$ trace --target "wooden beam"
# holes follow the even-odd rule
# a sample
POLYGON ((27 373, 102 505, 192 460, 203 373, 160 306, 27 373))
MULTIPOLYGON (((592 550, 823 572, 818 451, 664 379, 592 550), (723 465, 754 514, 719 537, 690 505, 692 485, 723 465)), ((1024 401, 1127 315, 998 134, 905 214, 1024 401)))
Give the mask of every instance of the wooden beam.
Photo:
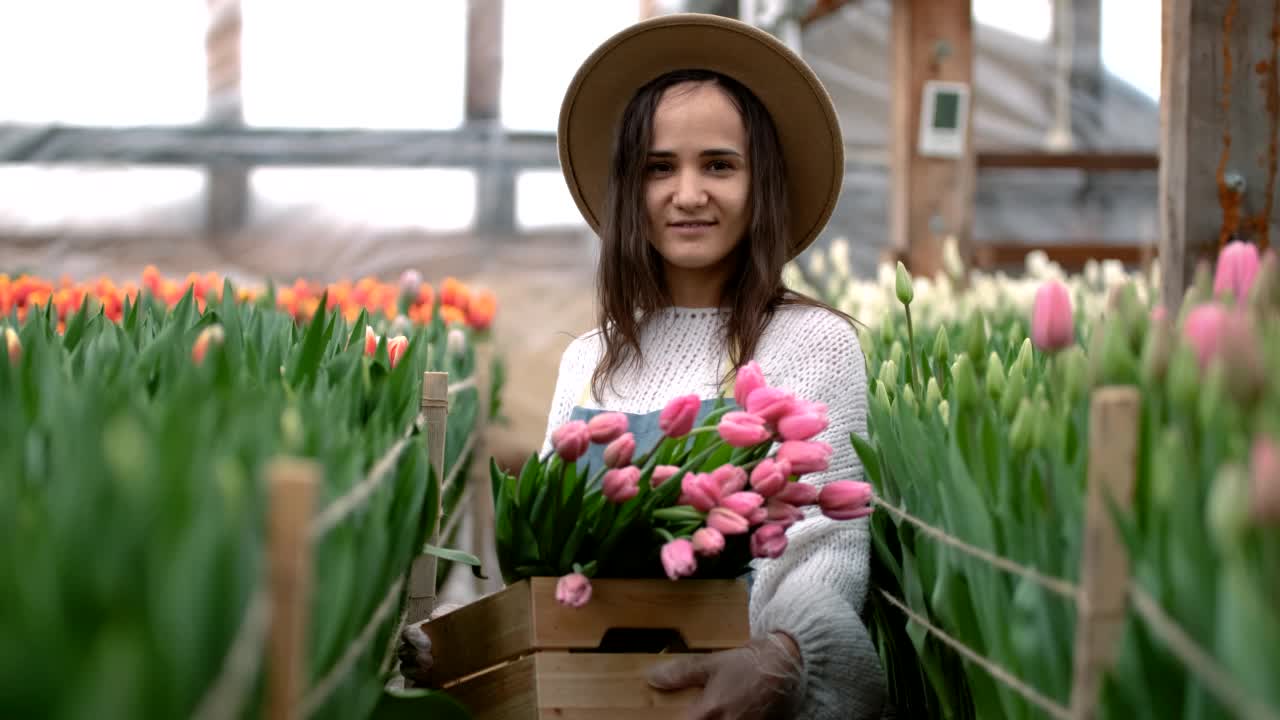
POLYGON ((1280 233, 1280 198, 1277 194, 1277 158, 1280 142, 1280 94, 1277 82, 1277 47, 1280 43, 1280 0, 1164 0, 1161 124, 1160 212, 1161 222, 1160 254, 1164 304, 1175 312, 1200 260, 1211 260, 1221 246, 1234 237, 1252 241, 1264 248, 1280 233))
POLYGON ((893 4, 891 39, 893 93, 891 111, 891 192, 890 229, 892 251, 916 274, 931 276, 942 269, 942 240, 949 235, 957 236, 962 255, 968 255, 975 180, 975 167, 971 125, 963 157, 956 159, 926 157, 917 153, 917 136, 922 113, 922 93, 927 80, 939 80, 973 83, 973 24, 970 0, 898 0, 893 4))
POLYGON ((465 111, 467 121, 498 121, 500 116, 500 98, 503 58, 502 48, 503 0, 468 0, 465 111))
POLYGON ((1065 169, 1095 171, 1156 171, 1159 167, 1159 157, 1154 153, 1070 152, 1062 153, 993 151, 977 153, 976 163, 979 170, 996 169, 1065 169))
POLYGON ((1016 240, 974 240, 973 266, 985 270, 1008 269, 1024 267, 1026 256, 1031 252, 1037 250, 1043 251, 1051 262, 1057 263, 1067 272, 1081 272, 1090 260, 1117 260, 1129 267, 1145 267, 1155 256, 1156 246, 1136 241, 1125 244, 1104 243, 1096 240, 1073 241, 1046 245, 1036 245, 1016 240))

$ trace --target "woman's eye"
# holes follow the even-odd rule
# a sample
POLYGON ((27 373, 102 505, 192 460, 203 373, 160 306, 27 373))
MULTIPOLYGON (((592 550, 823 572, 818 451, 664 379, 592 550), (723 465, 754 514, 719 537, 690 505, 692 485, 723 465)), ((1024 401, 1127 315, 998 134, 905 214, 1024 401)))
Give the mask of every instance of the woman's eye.
POLYGON ((661 162, 649 164, 646 169, 647 172, 666 172, 670 171, 671 167, 669 163, 661 162))
POLYGON ((722 160, 714 160, 709 165, 710 169, 717 172, 731 170, 732 166, 729 162, 722 160))

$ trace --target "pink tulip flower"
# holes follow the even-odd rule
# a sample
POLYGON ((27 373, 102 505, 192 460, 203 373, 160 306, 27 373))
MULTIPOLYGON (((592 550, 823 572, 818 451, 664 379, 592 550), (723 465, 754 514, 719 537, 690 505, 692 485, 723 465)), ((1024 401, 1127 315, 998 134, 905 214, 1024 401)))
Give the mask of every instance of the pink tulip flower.
POLYGON ((677 397, 668 402, 659 417, 659 427, 665 436, 671 438, 678 438, 687 435, 693 428, 701 402, 696 394, 677 397))
POLYGON ((720 490, 718 485, 709 475, 702 473, 688 473, 682 477, 681 495, 677 504, 689 505, 702 512, 708 512, 718 504, 720 496, 720 490))
POLYGON ((820 492, 816 486, 805 482, 789 482, 782 490, 770 499, 776 500, 797 506, 805 506, 818 504, 820 492))
POLYGON ((752 535, 750 543, 752 555, 757 558, 778 558, 783 554, 788 544, 788 540, 783 527, 775 524, 766 524, 758 528, 752 535))
POLYGON ((729 509, 742 516, 747 517, 757 508, 761 507, 764 502, 764 498, 755 492, 743 491, 730 494, 721 498, 719 506, 729 509))
POLYGON ((629 466, 605 471, 602 483, 602 494, 610 501, 616 503, 623 503, 635 497, 639 491, 640 469, 633 466, 629 466))
POLYGON ((560 604, 573 608, 581 608, 589 602, 592 592, 592 587, 588 578, 580 573, 573 573, 561 576, 557 582, 555 594, 556 599, 560 604))
POLYGON ((366 356, 372 356, 376 353, 379 337, 374 331, 372 326, 366 325, 365 342, 365 349, 364 351, 366 356))
POLYGON ((628 422, 625 414, 616 412, 608 412, 596 415, 587 423, 592 443, 601 444, 606 444, 615 440, 628 430, 628 422))
POLYGON ((766 386, 766 381, 759 365, 754 361, 749 361, 737 371, 734 389, 735 401, 740 408, 745 409, 750 395, 753 391, 766 386))
POLYGON ((748 519, 724 507, 715 507, 708 513, 707 526, 712 528, 724 535, 735 535, 744 534, 749 531, 750 525, 748 519))
POLYGON ((556 453, 566 462, 575 462, 586 453, 590 443, 590 436, 586 422, 575 420, 567 423, 556 429, 552 435, 552 443, 556 453))
POLYGON ((769 423, 777 423, 780 418, 793 411, 796 401, 794 395, 778 388, 762 387, 752 392, 744 406, 748 412, 763 418, 769 423))
POLYGON ((767 520, 768 514, 766 508, 762 506, 754 509, 746 516, 750 526, 754 527, 762 524, 767 520))
POLYGON ((660 486, 679 472, 681 468, 671 465, 659 465, 654 468, 651 477, 651 485, 654 487, 660 486))
POLYGON ((725 545, 725 538, 719 531, 709 527, 703 527, 693 533, 692 540, 693 548, 697 554, 706 557, 713 557, 722 552, 725 545))
POLYGON ((785 460, 778 461, 773 458, 765 458, 753 470, 750 477, 750 485, 756 492, 765 497, 769 497, 781 491, 785 486, 791 473, 790 463, 785 460))
POLYGON ((681 577, 686 577, 693 574, 697 568, 693 545, 688 539, 680 538, 667 543, 662 547, 660 555, 664 570, 671 580, 676 580, 681 577))
POLYGON ((833 449, 830 444, 819 441, 785 441, 780 446, 775 456, 779 460, 786 460, 789 464, 794 475, 803 475, 826 470, 829 466, 829 462, 833 449))
POLYGON ((1250 242, 1234 241, 1227 244, 1219 254, 1214 281, 1214 295, 1230 292, 1238 302, 1247 298, 1256 278, 1260 265, 1260 259, 1257 247, 1250 242))
POLYGON ((1164 305, 1157 305, 1151 310, 1150 319, 1153 323, 1160 323, 1166 321, 1168 318, 1168 312, 1164 305))
POLYGON ((718 426, 718 432, 726 443, 734 447, 742 448, 754 446, 769 440, 771 436, 770 430, 766 427, 764 419, 759 416, 746 412, 734 411, 726 414, 721 420, 718 426))
POLYGON ((635 439, 633 433, 627 432, 618 437, 606 446, 603 455, 604 464, 611 468, 619 468, 630 464, 634 455, 636 447, 635 439))
POLYGON ((1274 440, 1265 436, 1258 436, 1253 444, 1251 456, 1250 511, 1255 521, 1261 523, 1280 523, 1280 448, 1274 440))
POLYGON ((387 342, 387 350, 390 367, 394 369, 407 350, 408 344, 408 338, 402 335, 398 335, 387 342))
POLYGON ((748 479, 746 471, 736 465, 726 464, 715 469, 710 476, 718 487, 720 496, 724 496, 741 491, 746 487, 748 479))
POLYGON ((847 520, 860 518, 871 514, 872 510, 869 503, 873 496, 873 489, 869 483, 849 480, 843 480, 827 484, 821 490, 819 496, 819 504, 824 514, 829 518, 837 520, 847 520))
POLYGON ((1035 296, 1031 326, 1031 339, 1038 348, 1045 352, 1055 352, 1071 346, 1074 342, 1074 323, 1070 293, 1066 286, 1055 280, 1049 280, 1042 284, 1035 296))
POLYGON ((1206 368, 1220 350, 1228 315, 1227 310, 1218 304, 1205 304, 1192 309, 1185 319, 1183 333, 1193 348, 1202 369, 1206 368))
POLYGON ((777 524, 785 528, 804 519, 804 513, 800 508, 772 497, 766 504, 766 521, 773 524, 777 524))
POLYGON ((821 433, 828 427, 827 406, 823 403, 802 403, 790 413, 781 418, 777 424, 778 433, 784 441, 800 441, 809 440, 821 433))

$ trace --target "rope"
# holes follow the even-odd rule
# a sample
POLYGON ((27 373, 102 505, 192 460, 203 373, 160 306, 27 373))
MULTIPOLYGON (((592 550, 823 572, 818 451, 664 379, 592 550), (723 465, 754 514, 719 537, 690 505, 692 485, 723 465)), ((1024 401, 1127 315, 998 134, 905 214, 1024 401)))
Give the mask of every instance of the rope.
POLYGON ((303 717, 308 717, 315 712, 344 679, 355 663, 363 654, 373 640, 378 626, 384 622, 395 606, 405 581, 405 575, 401 574, 391 586, 370 619, 357 636, 347 647, 338 661, 320 681, 307 694, 303 703, 303 717))
POLYGON ((239 716, 258 672, 262 655, 260 650, 264 643, 270 619, 269 599, 265 585, 259 584, 253 593, 216 679, 202 699, 193 715, 193 720, 229 720, 239 716))
POLYGON ((1044 588, 1069 599, 1076 600, 1079 592, 1078 586, 1069 581, 1045 575, 1033 568, 1019 564, 986 550, 979 548, 919 519, 902 509, 875 497, 871 500, 873 504, 906 521, 928 535, 940 541, 1006 572, 1020 576, 1044 588))
POLYGON ((477 383, 476 377, 474 374, 466 378, 455 383, 450 384, 447 389, 447 395, 451 396, 455 394, 475 387, 477 383))
POLYGON ((397 441, 379 460, 364 479, 345 494, 327 506, 323 512, 311 523, 310 535, 311 541, 317 541, 339 524, 351 513, 363 506, 371 495, 380 485, 384 478, 390 475, 390 471, 411 439, 407 436, 397 441))
POLYGON ((1280 720, 1280 712, 1251 697, 1203 650, 1163 611, 1155 600, 1144 590, 1136 585, 1130 584, 1129 595, 1136 611, 1146 624, 1148 628, 1207 688, 1222 704, 1230 708, 1235 716, 1252 720, 1280 720))
POLYGON ((1071 720, 1070 709, 1048 698, 1006 670, 940 630, 889 593, 881 589, 882 595, 909 618, 922 626, 941 641, 987 672, 994 678, 1018 693, 1025 699, 1057 720, 1071 720))

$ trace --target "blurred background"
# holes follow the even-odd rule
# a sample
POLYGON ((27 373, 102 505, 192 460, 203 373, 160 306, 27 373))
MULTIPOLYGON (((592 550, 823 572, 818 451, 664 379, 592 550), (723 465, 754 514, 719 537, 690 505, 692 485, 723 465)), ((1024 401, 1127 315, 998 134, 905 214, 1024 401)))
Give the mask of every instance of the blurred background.
MULTIPOLYGON (((818 247, 846 237, 855 273, 872 277, 888 249, 892 0, 115 0, 8 0, 0 4, 0 272, 136 281, 148 264, 170 277, 214 270, 238 282, 328 282, 374 275, 390 281, 411 267, 435 284, 448 275, 496 292, 499 304, 492 342, 512 361, 503 406, 509 422, 495 429, 488 449, 516 463, 541 443, 560 354, 572 336, 592 327, 592 274, 597 241, 580 219, 557 167, 554 132, 562 93, 581 61, 607 36, 644 17, 682 10, 741 17, 774 33, 804 55, 838 103, 848 162, 842 200, 818 247)), ((975 204, 968 252, 975 266, 1017 272, 1027 251, 1040 247, 1069 269, 1100 255, 1135 264, 1151 257, 1156 242, 1161 0, 973 0, 975 204)))

